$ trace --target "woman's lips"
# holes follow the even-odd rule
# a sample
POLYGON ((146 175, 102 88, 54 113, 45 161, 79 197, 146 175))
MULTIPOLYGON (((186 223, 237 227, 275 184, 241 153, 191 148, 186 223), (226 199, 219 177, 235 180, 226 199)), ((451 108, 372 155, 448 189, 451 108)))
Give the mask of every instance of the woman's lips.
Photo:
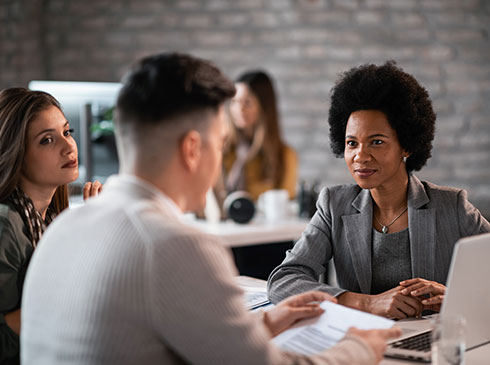
POLYGON ((76 168, 77 166, 78 165, 76 160, 71 160, 73 161, 70 161, 61 167, 64 168, 76 168))
POLYGON ((355 171, 356 175, 362 178, 366 178, 371 176, 372 175, 377 171, 373 169, 356 169, 355 171))

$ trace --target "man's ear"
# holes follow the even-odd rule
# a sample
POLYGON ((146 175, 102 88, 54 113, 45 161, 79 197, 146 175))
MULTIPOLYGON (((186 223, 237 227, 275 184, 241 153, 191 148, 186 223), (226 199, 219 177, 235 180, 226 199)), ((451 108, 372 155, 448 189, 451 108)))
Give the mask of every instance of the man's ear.
POLYGON ((192 172, 196 171, 200 163, 201 157, 201 152, 202 138, 199 132, 195 130, 191 130, 184 135, 181 139, 179 147, 181 158, 185 168, 192 172))

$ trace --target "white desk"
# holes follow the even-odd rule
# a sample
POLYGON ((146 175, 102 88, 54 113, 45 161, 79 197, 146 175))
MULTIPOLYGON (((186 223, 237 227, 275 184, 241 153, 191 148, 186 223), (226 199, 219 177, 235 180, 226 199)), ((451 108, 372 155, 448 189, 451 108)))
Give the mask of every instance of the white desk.
POLYGON ((300 237, 306 226, 309 220, 295 217, 289 217, 277 222, 273 222, 267 221, 263 216, 259 215, 247 224, 239 224, 229 220, 223 222, 211 223, 206 221, 189 218, 186 223, 206 233, 219 237, 225 246, 232 250, 237 268, 241 274, 255 277, 263 279, 267 279, 272 270, 280 264, 284 259, 286 251, 292 247, 294 242, 300 237))
MULTIPOLYGON (((465 365, 486 365, 490 364, 490 343, 486 344, 465 352, 465 365)), ((262 288, 265 290, 266 285, 266 281, 254 278, 243 276, 237 276, 235 282, 245 290, 248 288, 262 288)), ((400 360, 389 358, 384 358, 380 364, 383 365, 394 365, 423 364, 418 362, 404 360, 400 360)), ((417 321, 412 321, 414 329, 417 325, 417 321)))
POLYGON ((236 276, 235 279, 235 283, 243 289, 252 288, 256 289, 254 288, 262 289, 266 292, 266 286, 267 282, 263 280, 251 277, 245 276, 236 276))
POLYGON ((468 365, 488 365, 490 362, 490 343, 486 343, 486 344, 468 351, 465 354, 465 364, 468 365))
POLYGON ((205 232, 222 238, 226 246, 231 247, 236 247, 247 246, 278 242, 295 241, 300 237, 309 220, 297 218, 290 218, 277 222, 268 222, 263 218, 259 217, 246 224, 239 224, 229 220, 217 223, 209 223, 203 220, 188 220, 190 224, 205 232))

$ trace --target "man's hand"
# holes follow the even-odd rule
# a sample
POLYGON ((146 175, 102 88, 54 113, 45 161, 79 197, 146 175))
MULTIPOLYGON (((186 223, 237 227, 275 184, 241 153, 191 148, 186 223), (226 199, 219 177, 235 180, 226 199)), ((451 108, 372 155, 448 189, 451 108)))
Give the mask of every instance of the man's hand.
POLYGON ((286 330, 299 321, 303 319, 315 317, 323 313, 323 309, 320 308, 319 303, 326 300, 336 303, 336 299, 326 293, 317 291, 310 291, 308 292, 293 296, 282 301, 270 310, 264 313, 264 322, 268 328, 273 337, 286 330))
POLYGON ((347 335, 355 335, 361 337, 371 348, 375 354, 376 360, 379 363, 383 358, 384 351, 386 350, 387 344, 387 340, 393 338, 399 337, 402 333, 401 329, 395 326, 389 329, 362 330, 353 327, 348 330, 347 335))

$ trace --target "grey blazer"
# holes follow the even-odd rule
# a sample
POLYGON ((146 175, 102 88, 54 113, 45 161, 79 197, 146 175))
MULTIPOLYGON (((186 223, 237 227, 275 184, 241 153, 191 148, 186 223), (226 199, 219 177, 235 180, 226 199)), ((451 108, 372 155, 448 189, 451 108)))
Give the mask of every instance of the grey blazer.
MULTIPOLYGON (((310 290, 321 290, 336 296, 346 291, 369 294, 371 289, 372 268, 372 200, 369 190, 362 189, 357 185, 340 185, 322 189, 317 204, 317 211, 293 249, 288 251, 285 260, 270 274, 268 282, 268 294, 272 302, 277 302, 291 295, 310 290), (319 282, 320 275, 326 272, 327 263, 333 258, 340 289, 319 282)), ((415 175, 410 175, 408 187, 408 224, 410 244, 412 276, 445 283, 447 277, 454 245, 459 238, 483 233, 490 232, 490 224, 467 199, 466 190, 437 186, 429 182, 421 182, 415 175)))

